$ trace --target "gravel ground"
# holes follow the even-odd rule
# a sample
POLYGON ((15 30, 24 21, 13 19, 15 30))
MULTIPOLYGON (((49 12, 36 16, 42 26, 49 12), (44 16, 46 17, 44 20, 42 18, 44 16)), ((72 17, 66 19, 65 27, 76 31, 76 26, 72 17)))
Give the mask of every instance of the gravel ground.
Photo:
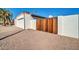
POLYGON ((11 35, 18 32, 22 31, 24 29, 19 28, 15 26, 1 26, 0 24, 0 40, 6 37, 7 36, 11 35))
POLYGON ((78 50, 79 48, 79 40, 77 39, 68 37, 62 36, 57 35, 45 32, 39 31, 29 30, 25 30, 23 31, 18 33, 14 35, 8 37, 4 39, 0 40, 0 49, 3 50, 78 50))

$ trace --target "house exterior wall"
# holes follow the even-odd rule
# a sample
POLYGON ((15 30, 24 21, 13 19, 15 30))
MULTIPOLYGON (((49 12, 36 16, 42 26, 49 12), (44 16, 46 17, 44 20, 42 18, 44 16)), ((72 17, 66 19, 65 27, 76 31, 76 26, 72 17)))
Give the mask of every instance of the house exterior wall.
POLYGON ((79 38, 79 32, 78 28, 79 24, 79 15, 70 15, 66 16, 59 16, 58 19, 58 34, 61 35, 72 37, 77 38, 79 38))
POLYGON ((34 20, 33 22, 33 17, 29 14, 25 14, 27 13, 23 14, 22 14, 18 16, 15 20, 15 26, 19 27, 23 29, 35 29, 35 25, 36 27, 35 23, 34 25, 32 24, 36 22, 34 20))
POLYGON ((18 20, 19 19, 15 19, 15 26, 16 26, 20 28, 24 29, 24 19, 18 20))
POLYGON ((29 14, 25 14, 25 29, 31 29, 31 22, 33 19, 33 17, 29 14))
POLYGON ((24 30, 24 14, 19 15, 18 18, 17 16, 14 22, 16 24, 14 25, 20 28, 23 28, 24 30))

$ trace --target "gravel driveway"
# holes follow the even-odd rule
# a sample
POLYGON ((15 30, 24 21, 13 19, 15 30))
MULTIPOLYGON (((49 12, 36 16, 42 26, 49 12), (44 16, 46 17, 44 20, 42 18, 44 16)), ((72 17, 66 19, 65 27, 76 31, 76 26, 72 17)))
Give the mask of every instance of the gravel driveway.
POLYGON ((1 26, 0 24, 0 40, 10 35, 15 34, 18 32, 22 31, 24 29, 19 28, 15 26, 1 26))
MULTIPOLYGON (((74 49, 78 50, 79 50, 79 40, 74 38, 66 37, 53 34, 45 32, 40 31, 28 30, 24 30, 16 34, 9 37, 5 38, 1 40, 0 41, 0 49, 3 50, 73 50, 71 49, 76 50, 74 49)), ((17 29, 15 26, 13 27, 17 29)), ((13 30, 12 34, 14 32, 13 30)), ((2 35, 1 33, 0 36, 2 35)))

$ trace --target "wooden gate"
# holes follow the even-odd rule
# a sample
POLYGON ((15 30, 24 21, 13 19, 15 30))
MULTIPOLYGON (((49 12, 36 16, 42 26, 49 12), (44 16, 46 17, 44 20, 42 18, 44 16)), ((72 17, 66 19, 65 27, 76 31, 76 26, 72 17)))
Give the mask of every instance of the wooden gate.
POLYGON ((37 19, 36 22, 36 29, 38 30, 47 32, 57 34, 58 30, 58 22, 57 17, 52 17, 54 18, 42 19, 37 19))
POLYGON ((56 34, 57 34, 58 30, 58 21, 56 17, 54 17, 53 20, 53 33, 56 34))
POLYGON ((53 33, 53 18, 49 18, 48 21, 48 32, 53 33))
POLYGON ((42 25, 41 23, 42 31, 43 31, 47 32, 48 30, 48 28, 47 19, 42 19, 42 23, 41 21, 42 25))
POLYGON ((41 19, 37 19, 36 22, 36 28, 37 30, 41 30, 41 19))

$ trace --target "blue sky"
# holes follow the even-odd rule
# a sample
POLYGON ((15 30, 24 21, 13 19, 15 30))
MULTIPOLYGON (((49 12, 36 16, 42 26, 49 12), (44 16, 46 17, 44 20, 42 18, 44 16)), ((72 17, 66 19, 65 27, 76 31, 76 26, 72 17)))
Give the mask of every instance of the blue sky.
POLYGON ((49 15, 56 16, 64 15, 62 16, 66 15, 79 14, 79 8, 7 8, 7 10, 8 10, 13 14, 13 18, 14 20, 16 16, 23 12, 27 12, 25 11, 32 13, 30 14, 40 15, 38 16, 48 17, 49 15))

